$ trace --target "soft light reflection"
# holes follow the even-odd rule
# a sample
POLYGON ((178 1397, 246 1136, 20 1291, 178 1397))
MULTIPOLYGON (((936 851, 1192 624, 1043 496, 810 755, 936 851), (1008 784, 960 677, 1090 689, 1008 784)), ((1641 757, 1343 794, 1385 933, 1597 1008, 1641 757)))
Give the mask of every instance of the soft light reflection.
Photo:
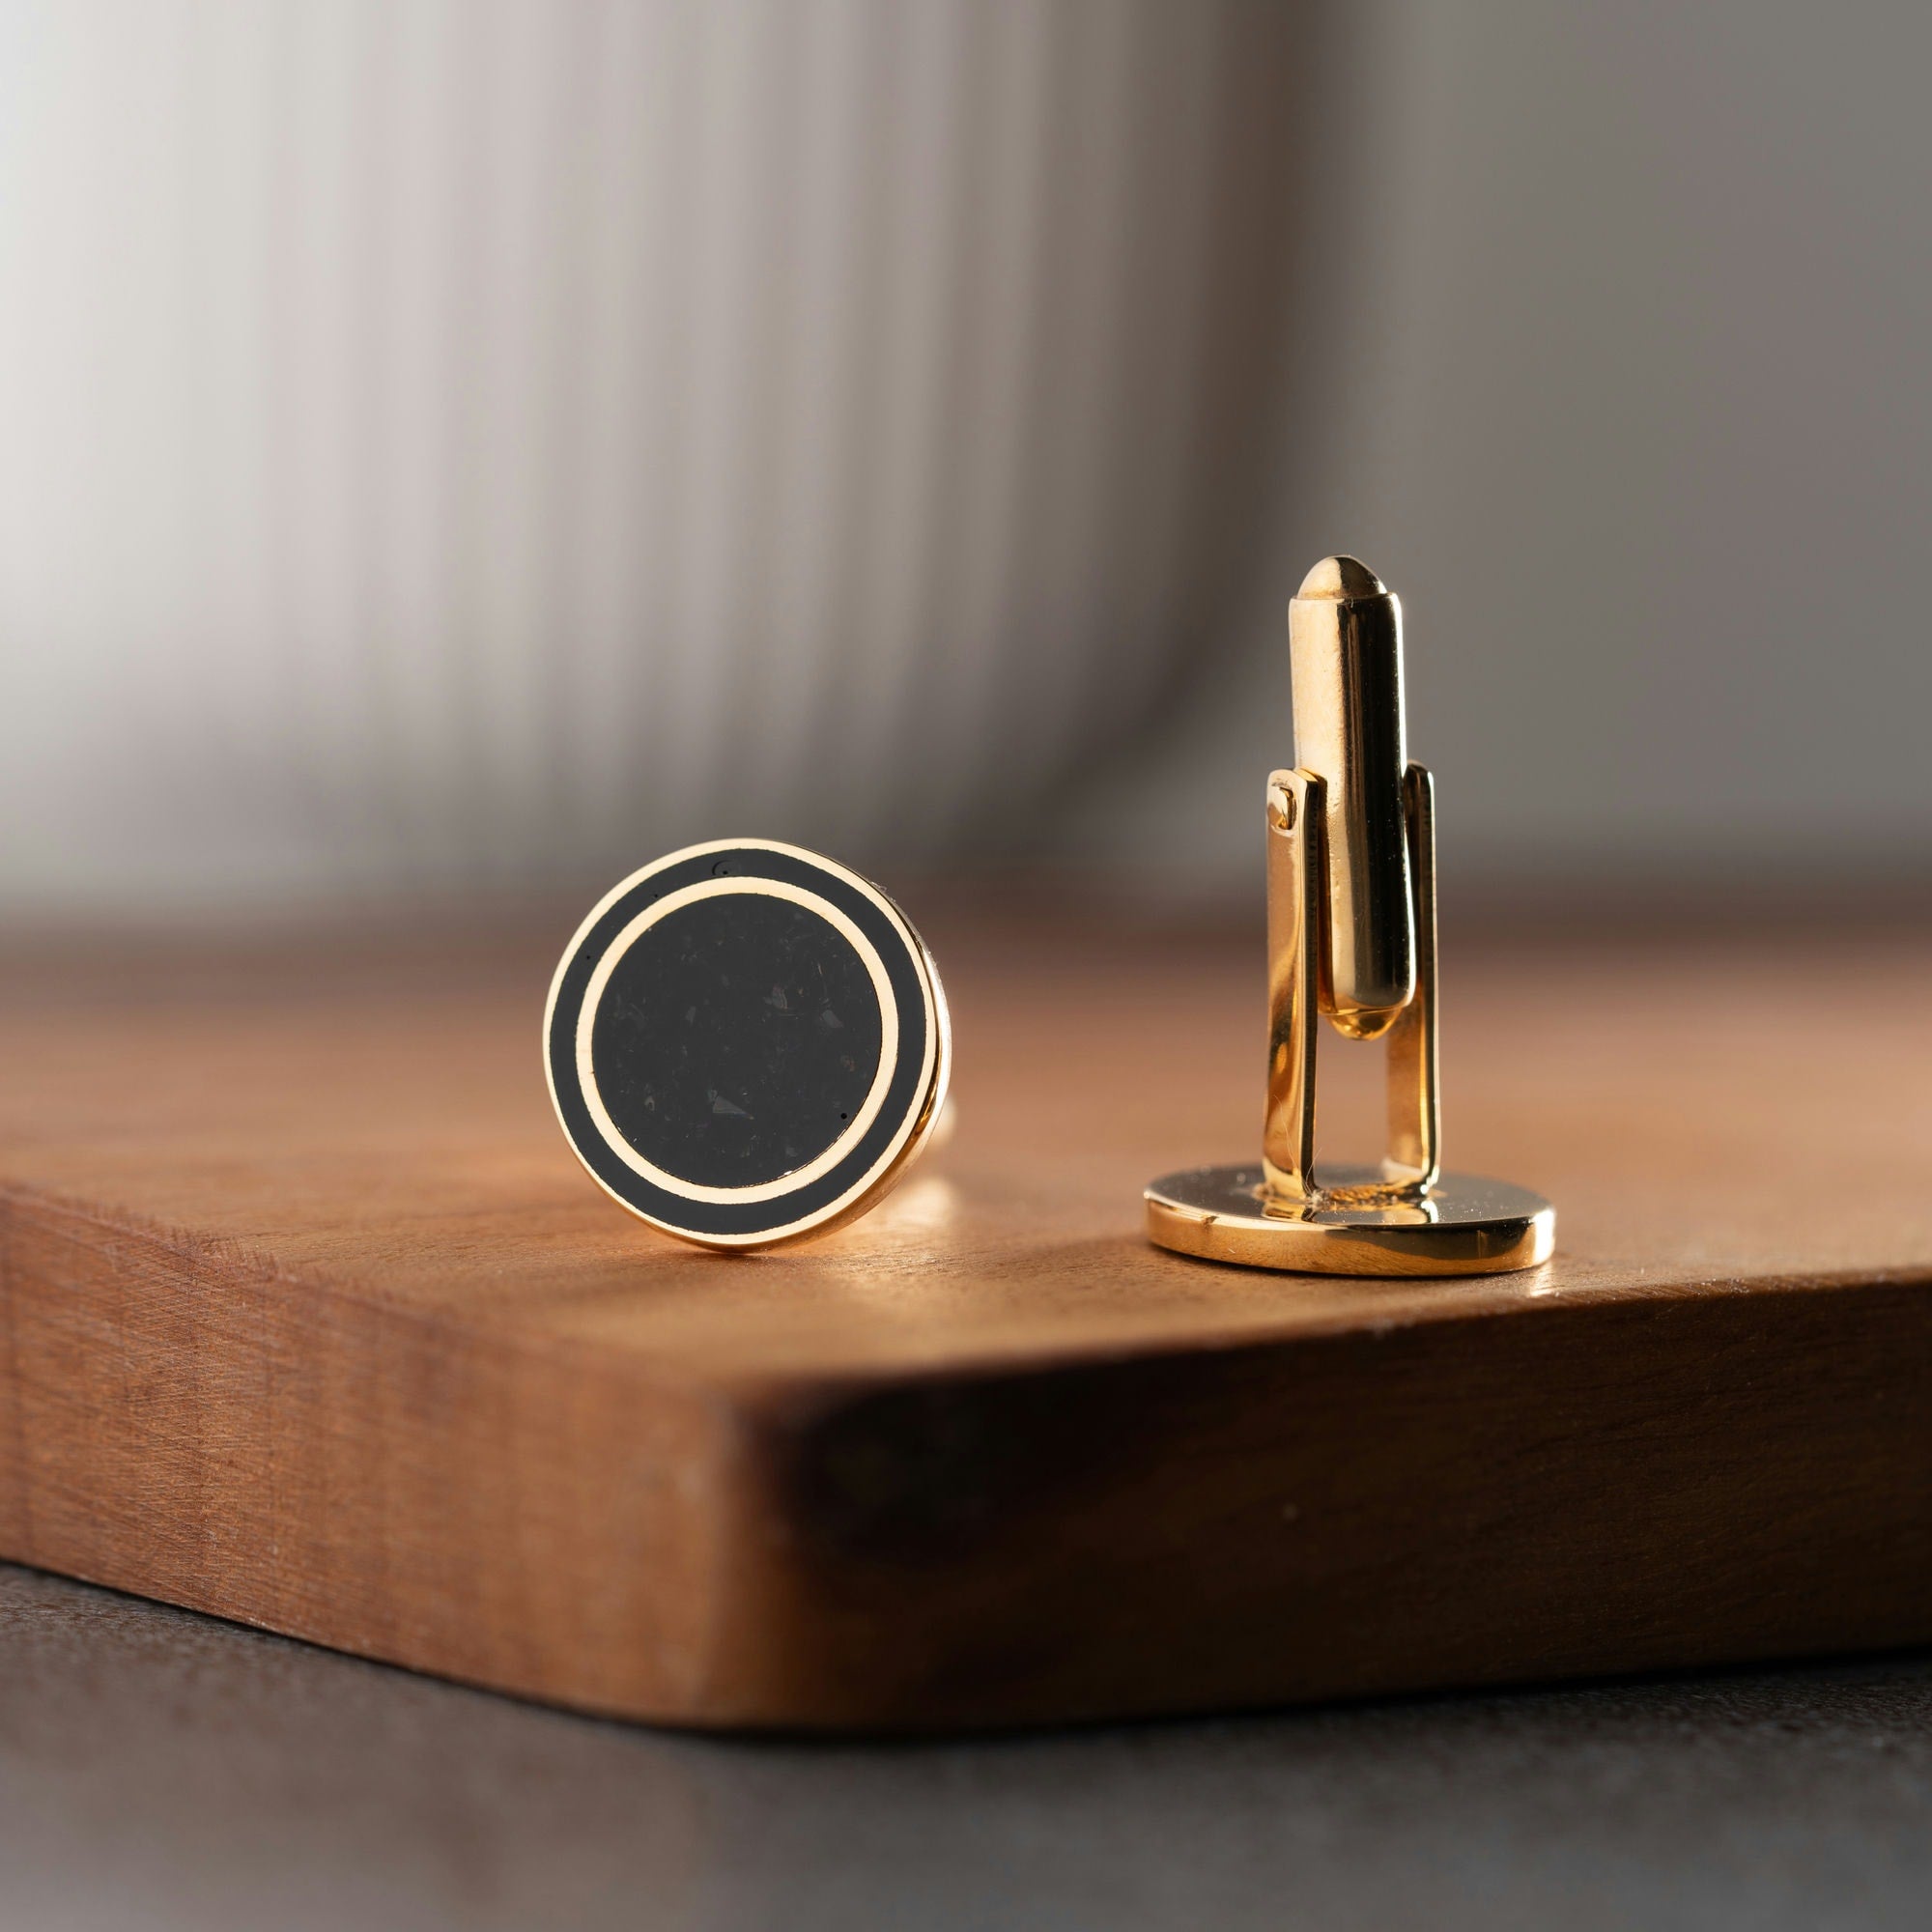
POLYGON ((963 1208, 963 1198, 955 1183, 937 1175, 915 1178, 895 1190, 867 1217, 866 1226, 888 1234, 908 1233, 929 1234, 950 1228, 956 1222, 963 1208))

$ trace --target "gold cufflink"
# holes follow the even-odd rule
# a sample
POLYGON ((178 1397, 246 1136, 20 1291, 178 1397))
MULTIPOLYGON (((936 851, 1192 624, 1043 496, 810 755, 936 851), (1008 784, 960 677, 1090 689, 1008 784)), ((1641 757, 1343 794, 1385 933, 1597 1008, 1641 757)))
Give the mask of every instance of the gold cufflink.
POLYGON ((867 1210, 895 1184, 934 1132, 951 1074, 951 1026, 936 966, 915 928, 885 893, 856 872, 793 845, 740 838, 692 846, 667 855, 621 881, 587 916, 562 955, 552 983, 544 1024, 545 1065, 554 1104, 567 1140, 588 1172, 621 1205, 661 1230, 713 1249, 752 1250, 824 1232, 867 1210))
POLYGON ((1207 1259, 1283 1270, 1369 1275, 1454 1275, 1513 1270, 1545 1261, 1553 1249, 1554 1207, 1514 1184, 1440 1171, 1435 844, 1431 774, 1406 759, 1399 601, 1364 564, 1343 555, 1317 564, 1291 604, 1290 628, 1296 767, 1269 775, 1265 807, 1269 1055, 1261 1163, 1186 1171, 1154 1180, 1146 1190, 1149 1236, 1159 1245, 1207 1259), (1317 1014, 1350 1041, 1386 1040, 1388 1138, 1380 1168, 1316 1167, 1317 1014))

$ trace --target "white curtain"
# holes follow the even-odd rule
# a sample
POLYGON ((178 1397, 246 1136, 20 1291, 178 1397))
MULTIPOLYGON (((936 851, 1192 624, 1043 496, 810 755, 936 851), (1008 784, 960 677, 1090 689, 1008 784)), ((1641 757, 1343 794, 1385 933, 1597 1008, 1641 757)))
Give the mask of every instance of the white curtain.
POLYGON ((688 837, 764 831, 853 852, 928 856, 1011 837, 1067 770, 1159 701, 1175 664, 1209 637, 1267 453, 1264 405, 1279 358, 1296 10, 1124 0, 11 0, 0 14, 0 898, 15 905, 249 901, 327 890, 503 883, 624 867, 688 837))

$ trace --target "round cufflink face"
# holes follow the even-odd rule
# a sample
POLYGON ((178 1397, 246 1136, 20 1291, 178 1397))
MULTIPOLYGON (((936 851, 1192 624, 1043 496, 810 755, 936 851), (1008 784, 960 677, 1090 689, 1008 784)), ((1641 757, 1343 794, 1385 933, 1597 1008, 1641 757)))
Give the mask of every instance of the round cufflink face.
POLYGON ((554 1103, 569 1143, 596 1180, 625 1207, 661 1229, 709 1247, 746 1250, 818 1233, 867 1209, 895 1183, 934 1126, 950 1074, 950 1026, 936 970, 919 935, 884 893, 849 869, 797 847, 760 840, 725 840, 675 851, 625 879, 593 909, 565 951, 553 980, 545 1022, 545 1063, 554 1103))

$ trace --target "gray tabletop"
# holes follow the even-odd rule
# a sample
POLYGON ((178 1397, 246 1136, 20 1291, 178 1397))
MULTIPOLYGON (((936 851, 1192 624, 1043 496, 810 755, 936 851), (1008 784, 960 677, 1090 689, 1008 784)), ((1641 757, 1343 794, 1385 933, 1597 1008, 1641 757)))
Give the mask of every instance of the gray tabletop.
POLYGON ((718 1742, 571 1718, 0 1564, 0 1928, 457 1927, 951 1928, 1455 1928, 1914 1927, 1932 1925, 1932 1659, 1923 1656, 983 1741, 884 1745, 718 1742))

